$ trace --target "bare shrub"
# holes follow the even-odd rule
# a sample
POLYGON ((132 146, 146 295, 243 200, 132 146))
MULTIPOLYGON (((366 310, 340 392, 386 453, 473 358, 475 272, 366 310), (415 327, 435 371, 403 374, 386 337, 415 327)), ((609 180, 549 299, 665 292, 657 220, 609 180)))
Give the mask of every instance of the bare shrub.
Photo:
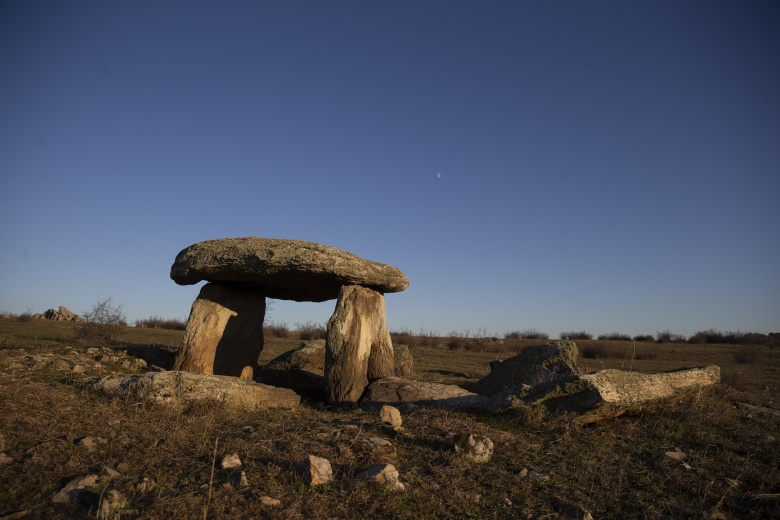
POLYGON ((683 335, 673 333, 667 329, 663 331, 656 333, 656 339, 657 343, 679 343, 686 342, 687 338, 683 335))
POLYGON ((286 339, 290 336, 290 331, 288 326, 286 322, 282 321, 278 322, 272 321, 268 321, 263 328, 265 336, 269 337, 286 339))
POLYGON ((310 321, 303 324, 296 322, 296 327, 299 332, 301 340, 306 340, 327 339, 327 329, 323 326, 310 321))
POLYGON ((186 330, 186 322, 181 319, 166 319, 157 315, 153 315, 145 319, 135 320, 135 326, 137 327, 173 330, 186 330))
POLYGON ((538 339, 545 340, 549 339, 549 335, 547 333, 541 332, 534 328, 531 328, 520 331, 513 331, 505 333, 504 336, 505 339, 538 339))
POLYGON ((84 321, 77 324, 75 328, 75 336, 77 340, 83 343, 94 342, 102 342, 109 343, 114 341, 121 328, 127 325, 125 316, 122 305, 114 305, 111 296, 104 299, 98 298, 97 303, 88 311, 84 312, 82 316, 84 321))
POLYGON ((629 341, 632 339, 629 335, 616 332, 611 332, 611 333, 599 335, 597 338, 599 340, 606 340, 625 341, 629 341))
POLYGON ((569 340, 589 340, 593 339, 593 335, 586 331, 566 331, 560 333, 560 339, 569 340))

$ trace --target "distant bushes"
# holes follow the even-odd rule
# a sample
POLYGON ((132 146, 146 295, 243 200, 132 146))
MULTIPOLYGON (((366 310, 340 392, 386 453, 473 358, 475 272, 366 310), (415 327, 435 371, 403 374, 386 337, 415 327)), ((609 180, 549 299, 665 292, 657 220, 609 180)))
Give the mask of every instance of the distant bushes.
POLYGON ((567 331, 560 333, 560 339, 569 340, 593 340, 593 335, 586 331, 567 331))
POLYGON ((269 321, 264 324, 264 336, 269 337, 287 339, 290 335, 290 330, 286 322, 282 321, 279 322, 269 321))
POLYGON ((75 338, 79 341, 85 343, 97 342, 110 343, 114 341, 122 327, 127 325, 125 316, 122 305, 114 305, 110 296, 101 300, 99 297, 97 302, 90 310, 83 313, 83 321, 78 323, 75 327, 75 338))
POLYGON ((519 331, 513 331, 505 333, 504 336, 505 339, 529 339, 534 340, 536 339, 545 340, 549 339, 549 335, 546 333, 538 331, 537 329, 530 328, 519 331))
POLYGON ((611 332, 611 333, 599 335, 597 338, 599 340, 614 340, 629 341, 632 339, 629 335, 615 332, 611 332))
POLYGON ((179 330, 186 330, 186 322, 181 319, 169 319, 163 318, 157 315, 153 315, 145 319, 140 319, 135 321, 135 326, 138 327, 158 329, 179 330))
POLYGON ((656 343, 683 343, 687 341, 687 338, 683 335, 673 333, 668 330, 664 330, 656 333, 656 343))
POLYGON ((634 340, 632 341, 643 342, 651 342, 655 341, 655 338, 651 335, 637 335, 632 338, 634 340))
POLYGON ((306 341, 310 340, 325 339, 327 338, 327 329, 320 324, 316 324, 310 321, 305 323, 296 323, 296 327, 300 335, 300 339, 306 341))

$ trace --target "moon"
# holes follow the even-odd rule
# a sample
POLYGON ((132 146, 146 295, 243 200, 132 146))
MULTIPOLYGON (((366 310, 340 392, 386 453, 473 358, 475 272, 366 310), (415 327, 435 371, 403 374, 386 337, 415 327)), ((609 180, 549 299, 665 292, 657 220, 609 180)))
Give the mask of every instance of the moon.
POLYGON ((441 173, 438 173, 436 174, 438 179, 441 179, 442 176, 441 173))

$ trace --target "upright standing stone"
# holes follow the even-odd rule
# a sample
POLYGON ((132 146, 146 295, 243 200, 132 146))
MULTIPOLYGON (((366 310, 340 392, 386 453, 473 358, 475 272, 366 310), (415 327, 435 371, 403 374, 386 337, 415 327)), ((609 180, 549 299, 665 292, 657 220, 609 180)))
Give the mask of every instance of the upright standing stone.
POLYGON ((256 290, 213 283, 209 283, 203 286, 193 305, 187 324, 184 338, 175 359, 174 370, 208 374, 239 376, 249 373, 248 366, 252 371, 257 365, 258 358, 263 348, 263 333, 262 328, 265 312, 265 296, 256 290))
POLYGON ((325 370, 326 397, 330 403, 357 403, 371 379, 393 376, 394 366, 392 342, 386 326, 384 295, 378 292, 361 286, 343 286, 340 292, 335 311, 328 323, 328 335, 326 347, 325 370))

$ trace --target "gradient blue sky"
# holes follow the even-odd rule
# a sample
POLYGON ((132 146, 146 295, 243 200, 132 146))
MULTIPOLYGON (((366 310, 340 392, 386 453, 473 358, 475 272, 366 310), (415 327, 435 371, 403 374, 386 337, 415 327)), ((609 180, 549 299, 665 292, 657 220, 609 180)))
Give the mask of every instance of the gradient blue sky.
MULTIPOLYGON (((201 240, 252 235, 316 241, 402 268, 412 283, 407 291, 386 296, 390 329, 501 333, 533 327, 556 337, 560 331, 650 333, 666 329, 688 335, 707 328, 763 332, 780 331, 780 4, 773 1, 484 1, 282 1, 4 1, 0 3, 0 310, 40 312, 60 304, 80 313, 106 295, 124 306, 129 321, 154 315, 185 318, 200 286, 179 287, 168 278, 170 266, 179 250, 201 240)), ((327 320, 335 302, 312 304, 276 301, 269 317, 289 323, 327 320)))

